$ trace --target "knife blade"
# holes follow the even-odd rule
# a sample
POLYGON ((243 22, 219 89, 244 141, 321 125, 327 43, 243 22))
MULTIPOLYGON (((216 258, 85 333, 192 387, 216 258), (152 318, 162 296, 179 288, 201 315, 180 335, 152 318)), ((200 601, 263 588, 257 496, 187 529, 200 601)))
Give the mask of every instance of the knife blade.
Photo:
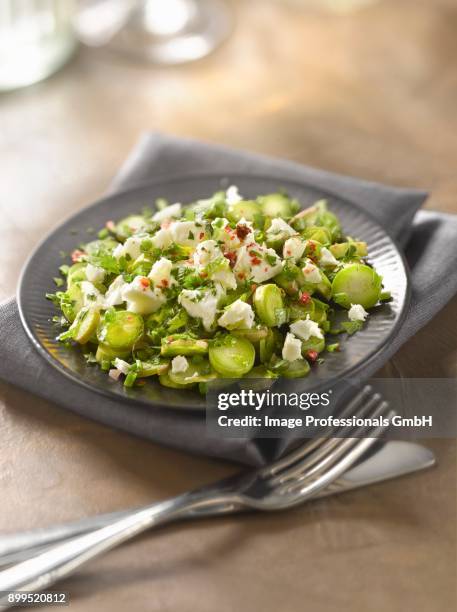
POLYGON ((326 489, 318 494, 315 498, 320 498, 374 484, 429 468, 436 464, 436 458, 431 450, 417 443, 396 440, 386 442, 380 441, 373 448, 369 454, 364 456, 357 464, 326 489))

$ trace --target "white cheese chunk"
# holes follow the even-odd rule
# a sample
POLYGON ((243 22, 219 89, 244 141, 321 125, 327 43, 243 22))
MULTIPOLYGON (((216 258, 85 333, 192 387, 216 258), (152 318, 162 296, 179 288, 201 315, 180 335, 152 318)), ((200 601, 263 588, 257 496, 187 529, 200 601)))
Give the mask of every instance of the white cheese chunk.
POLYGON ((85 271, 86 277, 88 281, 94 283, 99 282, 103 282, 105 275, 105 269, 101 268, 88 263, 86 266, 85 271))
POLYGON ((175 204, 168 206, 157 212, 153 215, 152 220, 160 223, 161 222, 169 219, 176 218, 180 218, 182 210, 182 205, 179 203, 175 203, 175 204))
POLYGON ((216 241, 214 240, 206 240, 197 245, 196 249, 193 256, 194 266, 200 271, 204 268, 210 263, 223 256, 221 251, 216 241))
POLYGON ((172 241, 179 245, 188 246, 194 246, 206 238, 204 226, 191 221, 175 221, 170 225, 169 230, 171 234, 172 241))
POLYGON ((242 246, 238 251, 236 263, 234 269, 235 275, 240 281, 251 280, 256 283, 261 283, 277 275, 282 269, 282 262, 273 249, 265 247, 256 243, 251 243, 246 246, 242 246))
POLYGON ((150 236, 147 234, 135 234, 128 238, 123 244, 119 244, 113 251, 113 256, 118 259, 122 256, 129 256, 132 260, 136 260, 140 256, 141 252, 141 244, 143 240, 150 240, 150 236))
POLYGON ((218 283, 225 289, 236 289, 237 285, 236 279, 233 273, 230 269, 230 267, 227 260, 227 265, 218 270, 216 270, 209 276, 212 280, 218 283))
POLYGON ((170 287, 175 284, 176 284, 176 280, 172 277, 171 273, 173 264, 169 259, 163 257, 154 263, 148 277, 152 282, 154 286, 162 289, 170 287))
POLYGON ((351 306, 348 312, 348 316, 349 320, 354 321, 365 321, 369 314, 363 307, 361 304, 351 304, 351 306))
POLYGON ((219 325, 228 329, 251 329, 254 322, 254 313, 250 305, 238 299, 229 306, 218 320, 219 325))
POLYGON ((183 290, 178 297, 178 301, 191 317, 201 319, 204 327, 208 331, 211 327, 215 318, 219 300, 223 292, 217 285, 213 288, 189 290, 183 290))
POLYGON ((173 242, 173 238, 171 232, 169 228, 165 228, 157 231, 152 238, 153 245, 157 248, 161 249, 165 249, 169 247, 173 242))
POLYGON ((281 218, 278 217, 273 219, 270 226, 267 231, 267 234, 273 235, 281 233, 285 233, 289 236, 295 235, 298 233, 290 225, 281 218))
POLYGON ((171 363, 171 369, 173 374, 184 372, 188 369, 189 365, 188 360, 183 356, 178 356, 174 357, 171 363))
POLYGON ((127 284, 124 280, 123 276, 119 274, 114 280, 109 287, 104 297, 105 299, 105 306, 106 308, 122 304, 124 300, 122 296, 122 292, 124 288, 127 284))
POLYGON ((232 185, 227 189, 226 194, 226 202, 228 205, 232 205, 242 201, 242 197, 239 193, 238 187, 236 185, 232 185))
POLYGON ((116 369, 117 370, 121 373, 125 375, 129 373, 130 368, 130 364, 127 362, 119 358, 115 358, 113 362, 114 365, 116 369))
POLYGON ((316 322, 311 321, 308 314, 306 320, 300 320, 295 322, 290 325, 290 331, 296 336, 305 341, 306 341, 313 337, 320 339, 324 338, 322 331, 316 322))
POLYGON ((292 362, 302 358, 301 347, 302 349, 302 344, 301 340, 297 338, 291 333, 287 333, 285 341, 283 346, 282 353, 282 358, 290 362, 292 362))
POLYGON ((284 245, 283 250, 283 258, 292 258, 296 263, 302 256, 305 251, 306 247, 306 242, 302 238, 298 236, 294 236, 287 239, 284 245))
MULTIPOLYGON (((241 246, 241 241, 236 234, 236 230, 231 228, 229 225, 229 221, 225 218, 216 218, 211 224, 213 231, 213 237, 218 243, 222 243, 225 251, 232 251, 237 249, 241 246)), ((251 237, 251 233, 247 235, 251 237)))
POLYGON ((124 253, 124 245, 122 244, 118 244, 114 249, 112 253, 115 258, 119 259, 124 253))
POLYGON ((321 272, 317 266, 308 259, 306 263, 302 269, 306 282, 314 284, 319 284, 322 280, 321 272))
POLYGON ((331 252, 330 250, 325 247, 322 247, 319 262, 322 266, 327 267, 334 267, 340 264, 338 261, 331 252))
POLYGON ((124 255, 130 256, 132 260, 137 259, 141 254, 141 242, 146 239, 148 239, 148 235, 142 234, 135 234, 127 239, 124 244, 124 255))
POLYGON ((103 308, 105 302, 104 297, 96 287, 91 282, 87 281, 81 281, 80 286, 83 296, 83 302, 84 306, 94 306, 99 308, 103 308))
POLYGON ((230 268, 229 261, 224 256, 216 241, 214 240, 206 240, 198 244, 193 256, 194 265, 198 273, 206 273, 209 279, 213 280, 221 284, 225 289, 235 289, 237 285, 235 277, 230 268))
POLYGON ((126 284, 122 291, 122 299, 127 302, 127 310, 136 313, 143 315, 148 315, 158 310, 166 301, 166 296, 159 288, 151 289, 150 282, 147 277, 137 276, 130 284, 126 284))

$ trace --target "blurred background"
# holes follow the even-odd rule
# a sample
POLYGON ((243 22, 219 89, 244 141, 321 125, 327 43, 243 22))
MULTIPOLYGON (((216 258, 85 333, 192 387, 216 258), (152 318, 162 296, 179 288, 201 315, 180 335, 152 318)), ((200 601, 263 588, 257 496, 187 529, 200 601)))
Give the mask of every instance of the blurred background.
POLYGON ((414 186, 433 191, 428 206, 455 211, 457 177, 452 168, 457 158, 457 4, 452 0, 169 0, 0 0, 0 240, 15 235, 15 249, 0 250, 0 267, 6 272, 0 279, 0 299, 14 292, 19 271, 33 244, 70 212, 100 196, 143 131, 159 130, 284 157, 333 171, 403 186, 414 186))

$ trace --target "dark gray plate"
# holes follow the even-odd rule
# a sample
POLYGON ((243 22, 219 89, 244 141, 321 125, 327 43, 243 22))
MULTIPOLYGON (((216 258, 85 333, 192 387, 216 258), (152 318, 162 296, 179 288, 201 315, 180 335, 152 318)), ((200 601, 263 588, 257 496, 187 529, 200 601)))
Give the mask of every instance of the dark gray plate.
POLYGON ((145 386, 126 390, 119 382, 112 380, 96 366, 87 364, 78 348, 66 348, 54 340, 58 332, 51 320, 56 313, 55 306, 44 297, 46 292, 54 292, 56 288, 52 279, 58 275, 58 268, 63 262, 61 252, 69 253, 81 242, 85 242, 93 238, 87 233, 88 228, 102 228, 107 220, 115 220, 153 204, 158 197, 164 197, 172 202, 179 201, 184 203, 208 196, 217 190, 236 183, 245 197, 252 197, 284 188, 306 206, 323 197, 327 197, 331 209, 339 216, 346 234, 365 240, 368 244, 370 260, 384 279, 384 285, 392 294, 392 301, 376 308, 372 312, 364 329, 350 338, 343 337, 341 353, 326 354, 324 363, 314 368, 307 378, 290 381, 290 390, 308 391, 324 383, 333 384, 336 380, 359 373, 370 360, 384 351, 389 341, 399 329, 409 302, 408 276, 403 257, 393 240, 370 216, 350 202, 305 185, 272 177, 231 175, 223 178, 219 176, 198 176, 174 178, 142 186, 133 190, 109 196, 82 210, 49 234, 37 247, 25 265, 19 284, 18 301, 21 319, 27 333, 40 353, 63 374, 96 392, 128 402, 185 409, 205 409, 205 399, 195 392, 167 389, 150 379, 145 386))

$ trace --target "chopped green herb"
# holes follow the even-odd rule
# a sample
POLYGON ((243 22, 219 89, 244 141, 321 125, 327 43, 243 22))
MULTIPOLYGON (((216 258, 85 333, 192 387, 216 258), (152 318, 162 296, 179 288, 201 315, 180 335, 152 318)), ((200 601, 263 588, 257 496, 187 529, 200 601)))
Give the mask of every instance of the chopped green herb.
POLYGON ((275 266, 278 261, 278 257, 274 255, 267 253, 265 256, 266 261, 267 261, 270 266, 275 266))
POLYGON ((358 331, 362 329, 364 324, 363 321, 349 321, 347 322, 343 322, 341 325, 344 330, 349 334, 347 335, 352 335, 358 331))
POLYGON ((153 248, 153 243, 151 239, 147 238, 148 239, 143 239, 140 244, 140 248, 143 253, 145 253, 149 251, 153 248))
POLYGON ((340 350, 340 343, 334 343, 330 344, 327 344, 326 346, 326 350, 331 353, 335 352, 340 350))

